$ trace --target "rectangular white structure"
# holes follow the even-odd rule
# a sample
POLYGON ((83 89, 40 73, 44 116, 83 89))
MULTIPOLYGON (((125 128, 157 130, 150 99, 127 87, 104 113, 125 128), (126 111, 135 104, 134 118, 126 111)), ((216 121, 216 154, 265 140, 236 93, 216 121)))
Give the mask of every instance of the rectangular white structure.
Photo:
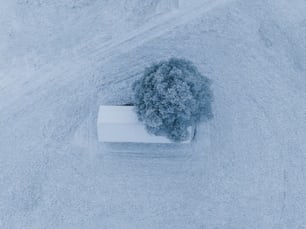
MULTIPOLYGON (((152 134, 149 134, 145 128, 144 124, 139 121, 136 113, 133 106, 100 106, 99 111, 97 123, 98 134, 98 138, 100 142, 125 143, 129 142, 132 143, 174 143, 167 138, 162 136, 156 136, 152 134)), ((190 127, 190 139, 181 143, 190 143, 193 137, 194 130, 190 127)))

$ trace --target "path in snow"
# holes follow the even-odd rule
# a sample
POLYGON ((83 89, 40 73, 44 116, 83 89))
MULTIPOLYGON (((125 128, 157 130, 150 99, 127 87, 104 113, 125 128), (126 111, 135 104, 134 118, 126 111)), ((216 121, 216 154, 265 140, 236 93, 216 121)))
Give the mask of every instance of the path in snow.
POLYGON ((38 93, 44 84, 48 84, 53 81, 61 82, 63 84, 67 85, 73 80, 77 80, 77 76, 83 76, 97 67, 108 63, 106 62, 121 55, 139 46, 172 30, 176 27, 184 24, 198 17, 204 13, 216 7, 229 2, 233 0, 210 0, 195 7, 191 4, 186 6, 182 9, 169 13, 150 21, 136 30, 122 36, 103 42, 98 42, 104 37, 95 37, 84 44, 79 44, 74 48, 62 56, 58 59, 44 65, 38 69, 30 70, 27 75, 31 78, 26 77, 13 80, 4 75, 1 83, 2 91, 1 95, 4 102, 0 104, 2 109, 19 100, 20 95, 33 92, 38 93), (71 68, 72 64, 75 67, 71 68), (3 98, 10 98, 9 100, 3 98))
POLYGON ((92 60, 90 53, 70 57, 71 49, 56 62, 50 62, 47 72, 48 83, 20 85, 20 93, 14 89, 15 98, 1 91, 0 146, 0 228, 6 228, 98 228, 195 228, 305 228, 306 175, 305 136, 306 94, 305 89, 306 49, 305 2, 298 0, 249 1, 241 0, 217 7, 169 30, 152 40, 145 36, 151 42, 143 42, 142 35, 122 44, 123 53, 119 55, 111 54, 107 62, 103 54, 110 53, 104 49, 94 53, 92 60), (96 120, 98 105, 102 103, 123 103, 131 98, 131 84, 146 65, 153 61, 172 56, 184 56, 194 61, 201 71, 213 80, 214 100, 214 118, 211 122, 201 125, 196 140, 189 150, 158 146, 144 147, 136 152, 117 152, 110 152, 106 145, 97 143, 96 130, 96 120))

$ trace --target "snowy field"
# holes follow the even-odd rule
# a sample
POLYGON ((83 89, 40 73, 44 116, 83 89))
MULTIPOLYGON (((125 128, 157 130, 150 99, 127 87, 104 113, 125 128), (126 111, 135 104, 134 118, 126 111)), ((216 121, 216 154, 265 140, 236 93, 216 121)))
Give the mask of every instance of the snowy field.
POLYGON ((0 6, 0 229, 250 229, 306 229, 306 0, 61 0, 1 0, 0 6), (96 124, 99 104, 124 104, 132 101, 131 84, 140 77, 144 68, 153 62, 173 56, 187 58, 194 62, 201 72, 213 81, 214 102, 213 106, 214 118, 199 127, 195 141, 188 147, 153 145, 119 145, 114 148, 97 141, 96 124))

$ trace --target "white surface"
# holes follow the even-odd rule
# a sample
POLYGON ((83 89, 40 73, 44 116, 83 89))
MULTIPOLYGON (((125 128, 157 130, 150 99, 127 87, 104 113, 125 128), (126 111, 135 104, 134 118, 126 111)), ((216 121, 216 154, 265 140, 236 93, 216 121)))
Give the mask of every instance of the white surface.
POLYGON ((105 105, 99 107, 98 123, 115 124, 141 124, 138 120, 138 119, 133 106, 105 106, 105 105))
MULTIPOLYGON (((137 116, 132 106, 99 106, 99 112, 97 121, 98 137, 99 141, 102 142, 122 143, 126 142, 135 143, 174 143, 165 137, 161 136, 156 136, 147 132, 144 125, 138 121, 137 116)), ((193 136, 192 128, 189 128, 190 136, 191 137, 187 140, 180 143, 190 143, 193 136)))
POLYGON ((0 11, 0 229, 7 229, 185 229, 304 229, 306 224, 306 124, 305 120, 306 110, 306 4, 305 0, 236 0, 219 4, 198 0, 180 2, 169 0, 49 0, 2 0, 0 11), (140 148, 138 153, 112 153, 97 140, 97 117, 99 104, 123 104, 131 102, 132 94, 131 86, 149 63, 170 57, 185 57, 194 62, 202 73, 212 79, 214 119, 198 128, 196 139, 191 143, 189 151, 172 152, 168 144, 161 144, 158 151, 145 145, 140 148), (199 11, 188 11, 196 6, 199 11))

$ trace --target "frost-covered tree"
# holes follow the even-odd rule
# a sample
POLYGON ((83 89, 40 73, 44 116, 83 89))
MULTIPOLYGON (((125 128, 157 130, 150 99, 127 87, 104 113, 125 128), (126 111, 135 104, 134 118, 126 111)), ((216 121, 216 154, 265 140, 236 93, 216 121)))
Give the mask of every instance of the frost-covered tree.
POLYGON ((197 69, 191 62, 184 59, 171 58, 167 61, 162 61, 151 66, 145 69, 143 76, 133 84, 133 88, 135 95, 135 104, 136 110, 139 120, 143 122, 149 132, 159 136, 166 136, 173 141, 177 142, 185 140, 189 137, 187 128, 195 125, 204 120, 212 119, 212 111, 211 107, 212 97, 212 92, 210 89, 211 81, 200 73, 197 69))

